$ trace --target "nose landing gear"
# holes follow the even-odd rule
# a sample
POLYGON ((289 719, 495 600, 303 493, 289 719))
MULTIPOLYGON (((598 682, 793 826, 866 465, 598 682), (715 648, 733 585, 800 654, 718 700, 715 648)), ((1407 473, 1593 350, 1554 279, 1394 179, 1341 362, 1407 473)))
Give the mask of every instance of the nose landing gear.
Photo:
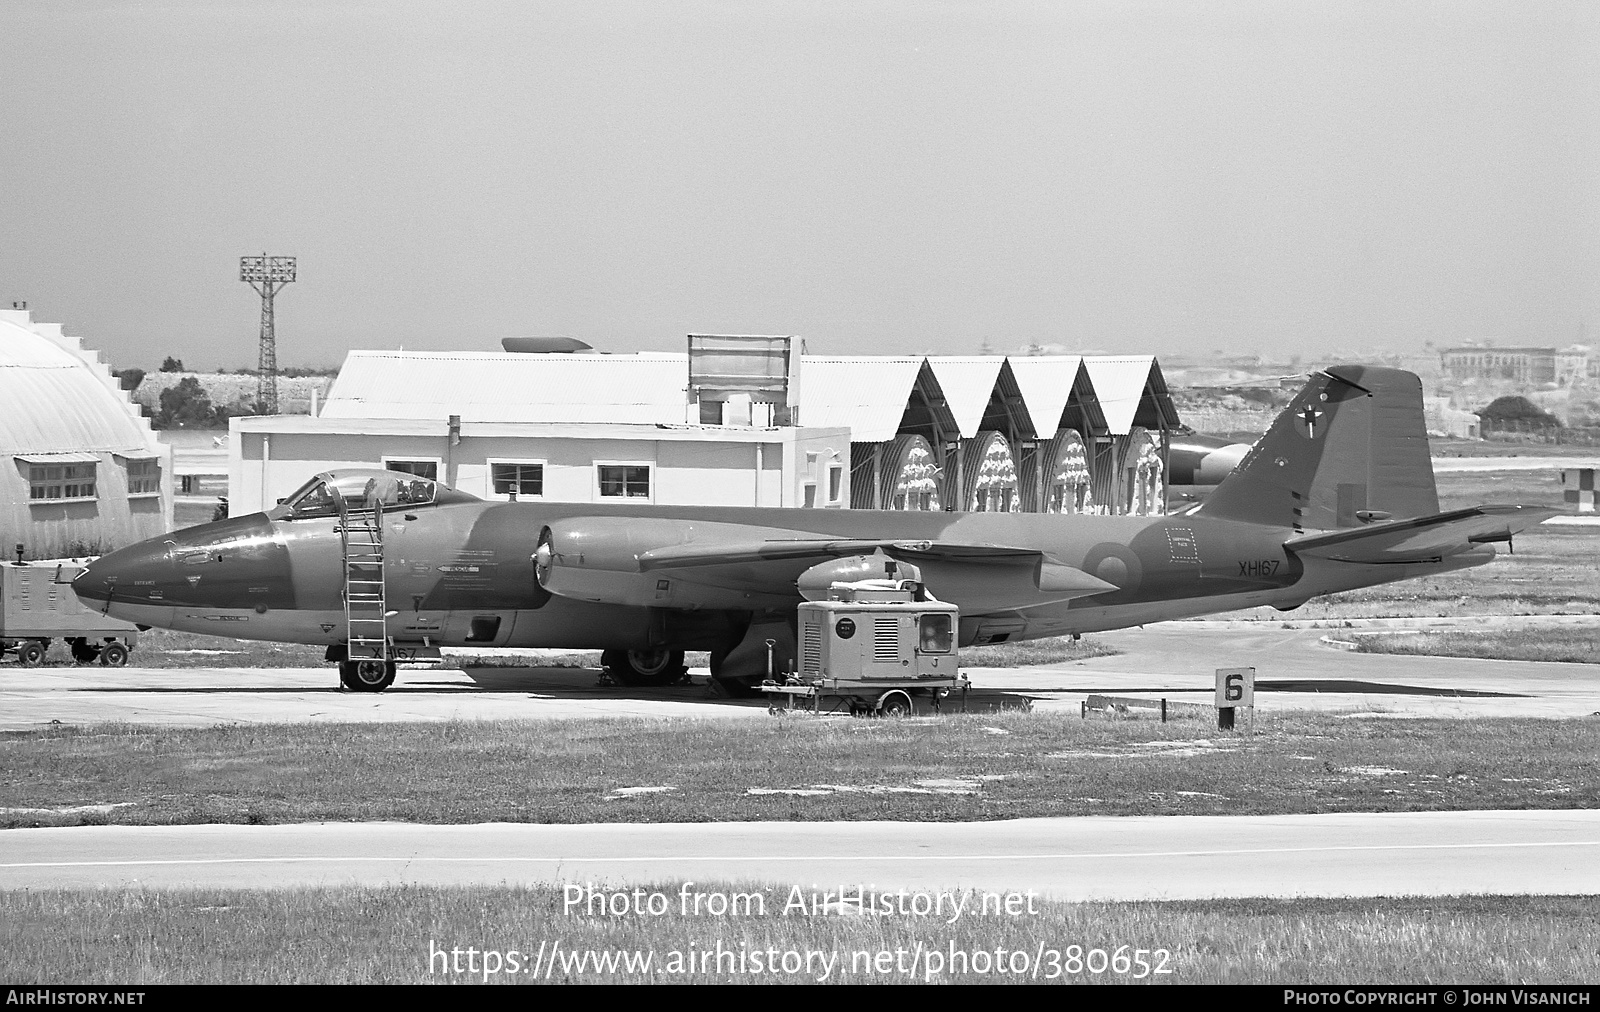
POLYGON ((396 667, 395 662, 372 659, 342 661, 339 665, 341 683, 350 691, 361 692, 381 692, 394 682, 396 667))

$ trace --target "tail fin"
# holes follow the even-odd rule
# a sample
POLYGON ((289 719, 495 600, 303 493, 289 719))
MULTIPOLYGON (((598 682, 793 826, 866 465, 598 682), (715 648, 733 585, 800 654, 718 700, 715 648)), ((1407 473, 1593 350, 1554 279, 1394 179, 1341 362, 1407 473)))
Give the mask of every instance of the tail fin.
POLYGON ((1439 513, 1424 416, 1421 382, 1415 374, 1394 369, 1343 364, 1316 374, 1234 470, 1198 509, 1199 514, 1302 530, 1329 530, 1359 526, 1371 520, 1420 517, 1439 513))

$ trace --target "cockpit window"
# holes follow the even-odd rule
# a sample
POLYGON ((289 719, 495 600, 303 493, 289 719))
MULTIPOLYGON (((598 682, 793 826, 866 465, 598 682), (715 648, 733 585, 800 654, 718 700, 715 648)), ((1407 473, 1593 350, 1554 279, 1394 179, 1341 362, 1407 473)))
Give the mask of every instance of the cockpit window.
POLYGON ((284 506, 290 519, 336 515, 338 511, 338 497, 344 498, 350 506, 364 505, 375 494, 384 510, 432 504, 438 495, 436 483, 428 479, 397 474, 375 475, 358 473, 332 477, 328 479, 320 477, 309 482, 285 501, 284 506))
POLYGON ((308 482, 284 501, 283 507, 290 517, 297 518, 333 515, 337 513, 337 506, 327 482, 317 477, 308 482))

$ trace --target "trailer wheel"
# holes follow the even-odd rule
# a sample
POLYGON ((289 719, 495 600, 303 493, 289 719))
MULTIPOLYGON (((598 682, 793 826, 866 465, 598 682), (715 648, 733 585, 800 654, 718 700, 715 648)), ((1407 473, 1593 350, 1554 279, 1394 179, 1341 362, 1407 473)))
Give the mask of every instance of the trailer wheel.
POLYGON ((101 665, 112 667, 121 667, 127 664, 129 657, 129 650, 125 645, 119 642, 109 642, 99 652, 101 665))
POLYGON ((44 661, 46 649, 42 642, 29 640, 23 643, 17 649, 18 658, 20 663, 25 666, 38 666, 44 661))
POLYGON ((891 690, 878 699, 877 710, 880 715, 886 717, 902 717, 911 715, 914 711, 910 697, 904 692, 900 690, 891 690))
POLYGON ((90 643, 84 638, 73 638, 68 641, 72 656, 77 663, 82 664, 92 663, 100 657, 100 647, 90 643))
POLYGON ((396 666, 394 661, 385 662, 373 659, 342 662, 339 666, 341 682, 349 690, 357 692, 381 692, 391 685, 395 676, 396 666))

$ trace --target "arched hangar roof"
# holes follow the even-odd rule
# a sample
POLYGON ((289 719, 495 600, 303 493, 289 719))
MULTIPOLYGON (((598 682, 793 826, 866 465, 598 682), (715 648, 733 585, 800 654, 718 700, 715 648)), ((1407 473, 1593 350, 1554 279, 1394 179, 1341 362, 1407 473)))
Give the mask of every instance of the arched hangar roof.
POLYGON ((0 319, 0 454, 53 454, 79 452, 144 452, 147 447, 148 433, 84 360, 37 333, 8 320, 0 319))

